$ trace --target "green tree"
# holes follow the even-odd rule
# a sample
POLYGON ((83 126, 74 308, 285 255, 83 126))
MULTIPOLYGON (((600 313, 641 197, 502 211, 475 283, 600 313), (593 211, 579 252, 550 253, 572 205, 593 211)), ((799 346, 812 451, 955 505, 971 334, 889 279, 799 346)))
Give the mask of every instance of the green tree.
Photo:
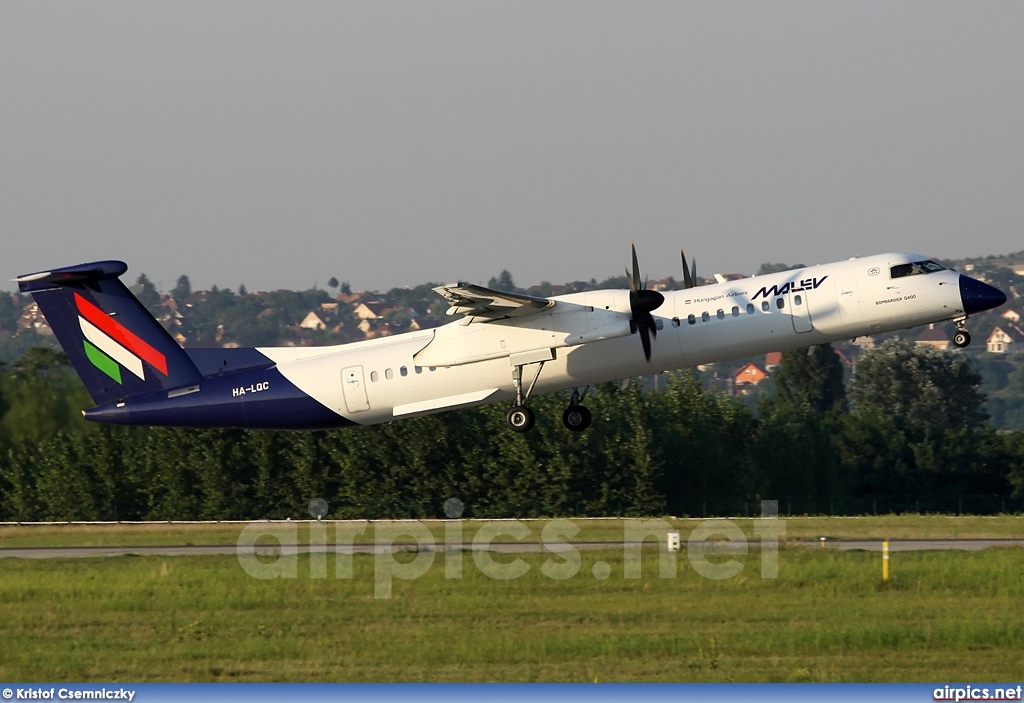
POLYGON ((842 420, 838 413, 820 413, 804 405, 794 405, 773 399, 763 399, 760 405, 754 452, 763 483, 763 496, 787 501, 787 510, 791 508, 798 512, 823 512, 842 492, 839 477, 839 468, 833 437, 842 420))
POLYGON ((1001 435, 1004 443, 1004 451, 1009 465, 1008 478, 1015 490, 1013 495, 1018 498, 1024 498, 1024 432, 1014 432, 1001 435))
POLYGON ((16 330, 18 321, 26 304, 20 294, 8 294, 0 291, 0 329, 10 333, 16 330))
POLYGON ((3 395, 7 408, 0 422, 0 429, 9 440, 18 444, 36 443, 59 432, 77 432, 89 428, 80 415, 81 408, 91 406, 84 387, 71 369, 69 361, 63 353, 43 348, 34 348, 3 374, 3 395))
POLYGON ((849 390, 849 396, 857 412, 874 409, 891 416, 900 418, 910 426, 923 430, 979 428, 988 417, 983 409, 984 397, 980 390, 981 379, 968 357, 961 353, 941 351, 896 338, 889 340, 859 359, 849 390))
POLYGON ((688 371, 672 375, 668 391, 648 396, 657 408, 655 416, 661 418, 656 431, 657 443, 666 460, 664 486, 668 510, 674 514, 701 514, 708 505, 714 510, 740 514, 754 503, 763 486, 760 470, 752 452, 755 436, 755 423, 751 412, 739 402, 720 392, 703 390, 697 377, 688 371))
POLYGON ((40 518, 41 512, 38 500, 36 461, 39 455, 36 447, 13 446, 2 450, 0 457, 0 519, 5 520, 32 521, 40 518))
POLYGON ((161 301, 160 295, 156 288, 144 272, 138 278, 135 285, 130 289, 143 305, 151 310, 157 306, 161 301))
POLYGON ((1000 266, 992 269, 984 274, 985 281, 998 288, 1009 295, 1015 293, 1018 285, 1022 282, 1021 277, 1014 273, 1012 269, 1000 266))
POLYGON ((189 277, 183 274, 178 278, 175 286, 171 293, 171 297, 180 304, 192 293, 192 289, 189 277))
POLYGON ((882 501, 885 510, 913 510, 921 497, 934 504, 930 509, 957 510, 956 496, 1008 494, 1007 469, 997 436, 985 423, 984 396, 980 390, 980 378, 969 359, 961 353, 945 352, 894 338, 862 357, 848 391, 854 411, 845 419, 837 443, 845 479, 853 497, 882 501))
POLYGON ((858 407, 855 412, 843 417, 840 434, 836 443, 843 479, 848 496, 855 500, 883 496, 920 494, 929 492, 930 487, 919 480, 914 459, 913 445, 915 440, 905 421, 877 407, 858 407))
POLYGON ((755 275, 759 276, 796 269, 805 268, 805 264, 799 264, 791 265, 783 263, 767 263, 762 263, 755 275))
POLYGON ((515 292, 515 286, 512 275, 507 269, 502 271, 497 277, 492 277, 489 281, 487 287, 500 291, 509 292, 515 292))
POLYGON ((9 366, 18 362, 33 348, 45 348, 54 351, 61 351, 54 335, 42 335, 33 329, 20 330, 17 336, 10 336, 0 332, 0 361, 9 366))
POLYGON ((773 376, 778 401, 795 407, 808 409, 820 413, 835 410, 844 410, 846 406, 846 391, 844 383, 844 371, 841 359, 830 344, 823 344, 812 347, 783 352, 781 361, 773 376))
POLYGON ((1016 356, 1008 360, 991 361, 986 365, 990 368, 996 364, 1001 364, 997 368, 1003 372, 1000 376, 994 373, 986 374, 988 380, 994 378, 998 387, 989 391, 986 406, 992 417, 992 425, 1002 429, 1024 431, 1024 357, 1016 356))

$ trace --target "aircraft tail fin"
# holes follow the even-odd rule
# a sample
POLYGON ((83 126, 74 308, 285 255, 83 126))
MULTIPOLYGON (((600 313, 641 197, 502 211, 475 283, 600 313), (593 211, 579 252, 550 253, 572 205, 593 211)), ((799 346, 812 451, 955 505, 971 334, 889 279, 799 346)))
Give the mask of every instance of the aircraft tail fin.
POLYGON ((22 276, 16 279, 22 292, 31 294, 94 401, 98 405, 135 395, 157 392, 199 383, 204 378, 187 354, 118 278, 127 271, 127 265, 119 261, 101 261, 22 276))

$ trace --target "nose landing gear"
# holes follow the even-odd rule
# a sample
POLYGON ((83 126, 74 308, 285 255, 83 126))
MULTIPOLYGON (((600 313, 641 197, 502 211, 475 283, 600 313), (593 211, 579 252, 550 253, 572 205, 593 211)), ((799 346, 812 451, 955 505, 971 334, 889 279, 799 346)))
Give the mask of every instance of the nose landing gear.
POLYGON ((970 345, 971 341, 971 337, 969 333, 966 329, 966 325, 967 315, 953 320, 957 330, 952 337, 952 342, 955 347, 960 348, 964 348, 970 345))

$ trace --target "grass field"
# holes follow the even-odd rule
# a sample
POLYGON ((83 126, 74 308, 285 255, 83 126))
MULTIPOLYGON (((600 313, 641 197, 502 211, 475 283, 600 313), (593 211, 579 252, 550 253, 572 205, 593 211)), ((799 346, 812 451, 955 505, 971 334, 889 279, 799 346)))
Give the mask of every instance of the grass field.
MULTIPOLYGON (((889 516, 785 518, 785 540, 816 540, 823 536, 833 539, 989 538, 1024 537, 1024 516, 1008 515, 987 517, 920 515, 889 516)), ((216 524, 186 524, 40 525, 34 526, 0 525, 0 547, 185 545, 234 544, 245 524, 220 523, 216 524)), ((624 528, 622 519, 582 519, 574 521, 581 531, 571 540, 575 542, 614 542, 623 540, 624 528)), ((663 518, 686 536, 701 520, 663 518)), ((422 521, 439 541, 444 540, 445 521, 422 521)), ((523 520, 535 540, 539 539, 545 520, 523 520)), ((753 537, 756 520, 741 518, 733 520, 749 537, 753 537)), ((307 543, 309 522, 296 522, 299 543, 307 543)), ((463 523, 464 534, 470 536, 476 533, 482 523, 469 520, 463 523)), ((364 534, 354 536, 356 542, 373 541, 373 529, 368 527, 364 534)), ((335 533, 333 525, 328 522, 328 535, 331 539, 335 533)))
POLYGON ((374 556, 356 555, 351 579, 335 579, 332 554, 325 579, 309 578, 309 557, 299 556, 298 578, 260 581, 247 576, 234 557, 138 557, 0 561, 0 681, 938 681, 1019 680, 1024 659, 1024 550, 1012 548, 972 552, 924 552, 894 554, 891 581, 882 584, 878 554, 783 547, 777 579, 760 579, 759 553, 739 558, 745 565, 738 577, 717 581, 698 576, 681 555, 676 579, 659 578, 656 551, 646 551, 641 579, 624 579, 622 551, 581 552, 582 568, 574 577, 556 581, 540 573, 546 555, 495 555, 498 561, 524 560, 532 568, 521 578, 501 581, 485 577, 468 554, 463 556, 463 578, 446 580, 442 555, 419 580, 395 581, 391 599, 374 599, 374 556), (608 579, 595 578, 594 564, 600 561, 611 566, 608 579))

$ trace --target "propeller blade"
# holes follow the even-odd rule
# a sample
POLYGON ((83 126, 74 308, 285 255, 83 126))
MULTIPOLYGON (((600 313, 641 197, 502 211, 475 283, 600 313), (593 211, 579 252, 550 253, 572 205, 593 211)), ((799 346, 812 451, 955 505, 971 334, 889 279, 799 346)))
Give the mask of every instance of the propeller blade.
POLYGON ((633 271, 631 283, 631 290, 637 291, 642 290, 640 279, 640 275, 637 255, 635 247, 635 242, 631 242, 632 258, 633 271))
POLYGON ((694 282, 687 264, 684 250, 681 248, 680 250, 682 262, 684 289, 689 289, 694 286, 694 282))
POLYGON ((657 327, 654 320, 653 316, 648 312, 645 317, 645 324, 649 327, 652 339, 656 339, 657 335, 657 327))
POLYGON ((631 243, 632 263, 632 276, 627 268, 627 278, 630 287, 629 300, 631 315, 630 325, 633 332, 639 333, 645 357, 648 363, 651 359, 652 347, 651 339, 656 339, 657 333, 656 323, 651 313, 664 303, 664 297, 660 292, 646 289, 646 280, 642 286, 635 243, 631 243))
POLYGON ((638 325, 638 331, 640 335, 642 345, 645 358, 649 363, 651 356, 651 346, 650 331, 653 327, 649 329, 645 322, 644 324, 638 325))
POLYGON ((691 278, 696 286, 697 274, 697 264, 695 256, 692 260, 691 278))

